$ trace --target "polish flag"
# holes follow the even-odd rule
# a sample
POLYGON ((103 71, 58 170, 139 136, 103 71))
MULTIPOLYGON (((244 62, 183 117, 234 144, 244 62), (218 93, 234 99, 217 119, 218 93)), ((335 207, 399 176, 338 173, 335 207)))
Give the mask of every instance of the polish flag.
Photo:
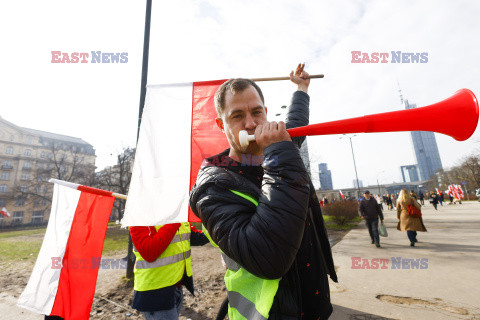
POLYGON ((124 217, 122 221, 122 226, 149 226, 180 222, 198 222, 199 220, 188 207, 189 193, 196 181, 197 175, 204 158, 220 153, 229 147, 226 137, 216 125, 215 120, 217 116, 214 104, 214 96, 219 86, 227 80, 163 85, 147 85, 147 93, 129 191, 124 217))
POLYGON ((435 188, 438 195, 440 195, 440 192, 438 188, 435 188))
POLYGON ((110 192, 72 184, 78 187, 75 189, 55 183, 50 216, 44 240, 28 283, 18 300, 18 305, 31 311, 46 315, 55 315, 67 319, 85 319, 89 318, 94 295, 99 265, 109 218, 113 206, 114 198, 110 192))
POLYGON ((339 190, 340 194, 342 199, 345 199, 345 197, 341 190, 339 190))
POLYGON ((10 217, 10 214, 4 206, 0 212, 0 214, 1 214, 6 217, 10 217))

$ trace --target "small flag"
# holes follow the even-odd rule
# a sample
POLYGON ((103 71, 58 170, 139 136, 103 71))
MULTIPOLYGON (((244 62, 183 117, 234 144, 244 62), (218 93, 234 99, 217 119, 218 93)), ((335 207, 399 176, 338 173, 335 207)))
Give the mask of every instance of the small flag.
POLYGON ((0 214, 1 214, 6 217, 10 217, 11 216, 10 214, 5 207, 3 207, 0 212, 0 214))
POLYGON ((115 198, 105 191, 77 185, 78 190, 55 183, 50 216, 49 221, 43 242, 33 270, 27 285, 18 300, 18 305, 31 311, 46 315, 55 315, 67 319, 88 319, 92 305, 103 246, 109 218, 115 198), (94 193, 90 191, 101 191, 94 193))
POLYGON ((226 137, 216 125, 215 120, 217 116, 214 104, 214 96, 219 86, 227 80, 165 85, 151 85, 147 87, 147 94, 130 186, 122 226, 134 226, 157 225, 178 222, 198 222, 199 220, 188 207, 189 193, 196 181, 196 177, 204 158, 212 156, 221 152, 229 147, 226 137))
POLYGON ((345 199, 345 197, 341 190, 339 190, 340 194, 342 199, 345 199))
POLYGON ((438 195, 440 195, 440 192, 438 188, 435 188, 438 195))

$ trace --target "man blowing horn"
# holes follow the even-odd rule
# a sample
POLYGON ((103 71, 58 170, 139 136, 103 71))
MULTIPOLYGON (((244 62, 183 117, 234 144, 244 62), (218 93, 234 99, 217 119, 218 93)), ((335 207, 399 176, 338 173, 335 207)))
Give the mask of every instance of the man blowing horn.
POLYGON ((228 269, 225 276, 225 282, 228 294, 230 319, 327 319, 332 312, 327 274, 336 282, 337 278, 328 239, 317 196, 299 153, 299 148, 305 138, 291 138, 285 129, 307 125, 309 120, 309 97, 307 93, 310 81, 307 72, 303 71, 304 65, 299 65, 296 71, 290 74, 291 81, 298 86, 298 91, 294 92, 286 123, 268 122, 262 91, 253 81, 246 79, 230 79, 216 91, 215 104, 218 116, 216 123, 227 137, 230 148, 219 154, 206 159, 190 195, 190 205, 193 211, 202 221, 213 241, 221 250, 228 269), (243 149, 237 139, 240 130, 247 130, 249 134, 255 134, 256 140, 243 149))

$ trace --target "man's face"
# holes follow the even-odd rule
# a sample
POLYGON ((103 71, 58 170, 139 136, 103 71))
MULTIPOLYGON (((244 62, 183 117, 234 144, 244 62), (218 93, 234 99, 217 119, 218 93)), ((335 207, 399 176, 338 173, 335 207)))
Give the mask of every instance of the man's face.
POLYGON ((244 150, 239 143, 239 131, 246 130, 250 136, 254 134, 256 127, 267 122, 266 110, 258 93, 252 85, 243 91, 232 94, 230 90, 226 92, 225 101, 225 108, 222 117, 216 119, 216 123, 224 132, 228 140, 231 147, 230 155, 239 157, 243 154, 250 154, 256 156, 261 156, 263 151, 258 146, 255 142, 250 142, 249 146, 244 150))
POLYGON ((369 193, 365 193, 364 195, 367 200, 369 200, 371 196, 371 194, 369 193))

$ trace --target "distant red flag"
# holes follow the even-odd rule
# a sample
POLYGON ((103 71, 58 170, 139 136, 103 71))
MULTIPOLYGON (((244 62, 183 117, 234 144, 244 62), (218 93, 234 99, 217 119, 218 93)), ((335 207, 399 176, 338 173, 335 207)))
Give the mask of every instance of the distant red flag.
POLYGON ((345 197, 340 189, 339 191, 342 199, 345 199, 345 197))
POLYGON ((10 215, 6 208, 4 207, 0 210, 0 214, 1 214, 6 217, 10 217, 10 215))

